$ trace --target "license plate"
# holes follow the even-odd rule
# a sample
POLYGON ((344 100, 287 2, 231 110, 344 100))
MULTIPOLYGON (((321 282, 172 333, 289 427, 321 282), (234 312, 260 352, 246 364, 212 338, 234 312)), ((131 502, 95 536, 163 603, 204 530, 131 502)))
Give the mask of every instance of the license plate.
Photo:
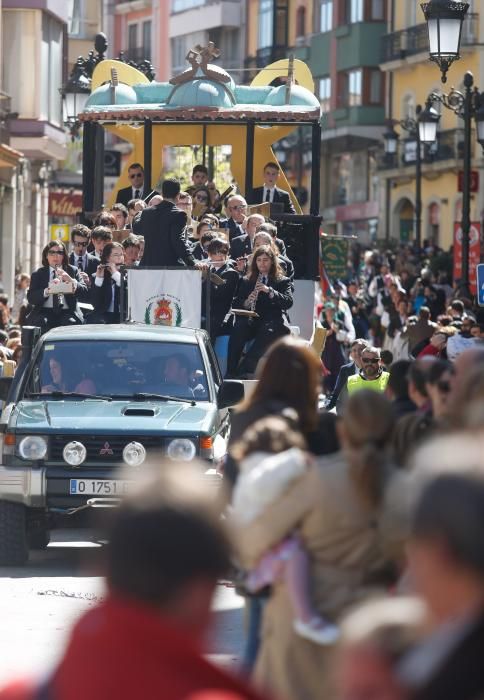
POLYGON ((120 480, 116 481, 110 480, 86 479, 70 479, 70 484, 69 491, 70 495, 88 495, 111 496, 122 496, 127 494, 133 482, 120 480))

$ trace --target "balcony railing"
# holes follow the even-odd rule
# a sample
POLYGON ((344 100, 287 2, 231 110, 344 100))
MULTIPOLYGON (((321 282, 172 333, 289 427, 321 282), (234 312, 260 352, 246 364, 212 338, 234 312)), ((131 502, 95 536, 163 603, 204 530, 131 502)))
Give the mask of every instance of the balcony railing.
MULTIPOLYGON (((428 53, 429 48, 428 39, 428 31, 427 24, 425 23, 383 36, 382 40, 381 57, 382 63, 398 60, 402 60, 407 57, 421 53, 428 53)), ((471 46, 478 43, 479 31, 479 16, 476 12, 466 16, 463 25, 461 43, 462 46, 471 46)))
POLYGON ((171 0, 171 14, 174 14, 197 8, 213 4, 218 4, 223 1, 226 2, 239 2, 239 0, 171 0))
MULTIPOLYGON (((422 162, 427 164, 450 160, 462 160, 463 156, 463 144, 464 134, 463 129, 452 129, 438 132, 436 143, 429 146, 422 147, 422 162)), ((403 167, 415 167, 416 163, 416 139, 408 138, 402 140, 398 157, 392 157, 382 154, 378 165, 380 170, 391 170, 403 167)))
POLYGON ((122 51, 123 56, 126 60, 130 60, 138 63, 144 60, 151 60, 151 46, 146 46, 144 47, 133 47, 126 49, 122 51))

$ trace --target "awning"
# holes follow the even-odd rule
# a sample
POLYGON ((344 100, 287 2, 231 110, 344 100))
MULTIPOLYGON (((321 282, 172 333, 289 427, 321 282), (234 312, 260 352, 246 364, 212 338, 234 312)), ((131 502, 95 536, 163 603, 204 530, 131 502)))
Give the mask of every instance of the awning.
POLYGON ((24 158, 24 154, 16 150, 5 144, 0 144, 0 167, 13 167, 17 166, 18 162, 21 158, 24 158))

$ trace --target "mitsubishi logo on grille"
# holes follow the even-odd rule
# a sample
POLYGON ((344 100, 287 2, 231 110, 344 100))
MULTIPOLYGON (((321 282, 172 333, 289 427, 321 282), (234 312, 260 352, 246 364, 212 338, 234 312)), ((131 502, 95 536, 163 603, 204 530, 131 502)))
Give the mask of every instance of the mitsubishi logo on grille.
POLYGON ((105 442, 103 447, 100 449, 99 454, 100 455, 104 456, 109 455, 114 455, 113 451, 110 446, 109 442, 105 442))

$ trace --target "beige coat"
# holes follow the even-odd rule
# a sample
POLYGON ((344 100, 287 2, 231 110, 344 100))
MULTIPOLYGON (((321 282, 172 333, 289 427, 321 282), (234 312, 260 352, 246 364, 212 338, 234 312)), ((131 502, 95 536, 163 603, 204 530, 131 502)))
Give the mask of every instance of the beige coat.
MULTIPOLYGON (((322 458, 301 477, 295 481, 277 502, 269 506, 260 517, 237 533, 241 560, 246 568, 252 568, 264 553, 296 529, 311 559, 311 599, 318 612, 334 621, 349 607, 371 592, 369 581, 383 563, 375 517, 359 500, 349 473, 349 468, 342 453, 322 458)), ((293 610, 285 587, 282 582, 273 587, 273 593, 265 609, 261 638, 261 646, 255 671, 256 682, 282 700, 329 700, 331 693, 327 690, 329 649, 300 638, 293 630, 293 610)))

